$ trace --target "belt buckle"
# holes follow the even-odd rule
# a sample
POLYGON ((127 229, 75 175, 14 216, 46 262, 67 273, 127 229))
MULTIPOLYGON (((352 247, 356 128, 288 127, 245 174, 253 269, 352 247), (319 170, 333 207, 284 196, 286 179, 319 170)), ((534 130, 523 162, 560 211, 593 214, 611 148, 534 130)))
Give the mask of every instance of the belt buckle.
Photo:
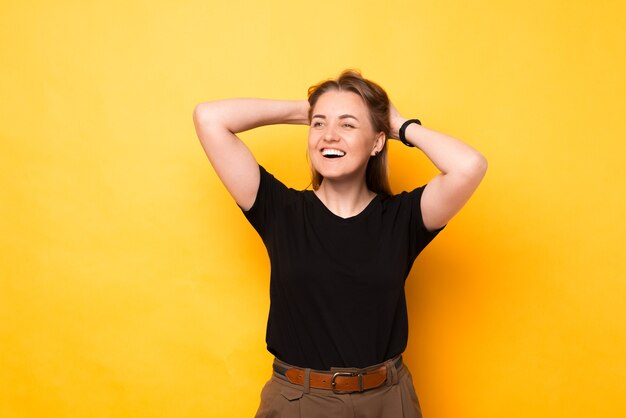
POLYGON ((364 391, 363 386, 363 374, 354 372, 337 372, 332 375, 331 381, 331 386, 333 393, 338 394, 347 393, 351 393, 355 391, 341 391, 336 389, 336 381, 337 377, 358 377, 359 388, 358 391, 363 392, 364 391))

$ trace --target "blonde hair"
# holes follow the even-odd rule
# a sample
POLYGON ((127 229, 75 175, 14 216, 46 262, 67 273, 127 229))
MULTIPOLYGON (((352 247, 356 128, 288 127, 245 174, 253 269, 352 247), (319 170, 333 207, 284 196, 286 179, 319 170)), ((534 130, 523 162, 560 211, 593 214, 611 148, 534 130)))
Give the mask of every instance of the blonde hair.
MULTIPOLYGON (((314 107, 320 97, 328 91, 348 91, 360 95, 367 107, 374 132, 383 132, 387 139, 390 135, 389 111, 390 103, 386 92, 377 84, 362 77, 361 73, 356 70, 344 70, 337 79, 330 79, 310 87, 308 91, 309 113, 310 122, 314 107)), ((383 148, 377 155, 370 157, 367 165, 365 177, 368 189, 376 193, 392 195, 388 179, 387 143, 386 139, 383 148)), ((324 177, 311 165, 311 184, 314 190, 319 189, 324 177)))

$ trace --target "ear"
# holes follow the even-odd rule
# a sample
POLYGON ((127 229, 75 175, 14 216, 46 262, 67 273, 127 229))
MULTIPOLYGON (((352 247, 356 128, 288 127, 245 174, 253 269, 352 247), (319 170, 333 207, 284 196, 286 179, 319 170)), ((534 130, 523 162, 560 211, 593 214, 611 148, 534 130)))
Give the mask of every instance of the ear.
POLYGON ((381 152, 385 144, 386 138, 385 134, 381 131, 376 135, 374 145, 372 149, 371 155, 374 156, 380 152, 381 152))

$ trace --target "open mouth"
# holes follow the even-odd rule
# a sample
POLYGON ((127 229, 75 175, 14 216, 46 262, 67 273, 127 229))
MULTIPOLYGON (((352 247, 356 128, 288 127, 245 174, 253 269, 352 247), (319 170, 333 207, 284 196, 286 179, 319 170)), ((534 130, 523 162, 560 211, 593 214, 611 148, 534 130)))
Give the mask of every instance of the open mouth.
POLYGON ((323 156, 326 158, 339 158, 344 157, 346 153, 343 151, 336 149, 329 148, 325 148, 321 150, 323 156))

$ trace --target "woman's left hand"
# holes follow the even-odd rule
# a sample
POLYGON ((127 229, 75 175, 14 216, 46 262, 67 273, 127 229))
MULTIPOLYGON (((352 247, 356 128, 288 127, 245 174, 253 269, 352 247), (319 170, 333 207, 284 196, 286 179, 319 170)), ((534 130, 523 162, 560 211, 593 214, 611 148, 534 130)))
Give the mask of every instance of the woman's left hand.
POLYGON ((402 117, 399 113, 396 107, 390 102, 389 106, 390 122, 390 134, 392 139, 399 140, 399 130, 402 125, 407 119, 402 117))

